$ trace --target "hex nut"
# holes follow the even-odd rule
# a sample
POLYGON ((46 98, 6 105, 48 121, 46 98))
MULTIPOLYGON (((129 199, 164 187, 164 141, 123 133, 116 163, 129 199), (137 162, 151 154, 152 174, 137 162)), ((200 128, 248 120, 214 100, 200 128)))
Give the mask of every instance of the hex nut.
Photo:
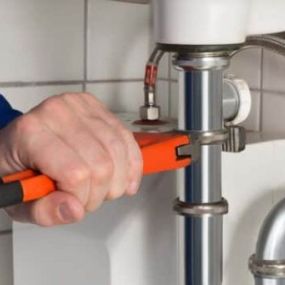
POLYGON ((142 106, 140 109, 140 115, 142 120, 158 120, 160 117, 160 107, 158 106, 142 106))

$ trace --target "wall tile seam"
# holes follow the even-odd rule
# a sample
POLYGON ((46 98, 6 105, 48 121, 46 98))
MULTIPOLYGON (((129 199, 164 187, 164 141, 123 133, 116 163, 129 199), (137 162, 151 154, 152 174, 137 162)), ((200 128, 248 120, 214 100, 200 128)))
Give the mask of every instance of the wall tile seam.
POLYGON ((83 18, 84 16, 83 23, 83 50, 83 76, 82 91, 85 92, 86 92, 86 83, 88 76, 88 48, 89 38, 88 34, 89 24, 89 0, 84 0, 84 4, 83 2, 84 8, 84 13, 83 18))
POLYGON ((178 80, 177 79, 173 79, 169 78, 171 79, 163 77, 158 77, 159 82, 160 81, 164 81, 172 83, 178 83, 178 80))
POLYGON ((54 86, 73 85, 94 84, 102 84, 107 83, 105 84, 112 83, 131 83, 142 82, 145 80, 142 78, 137 78, 135 79, 113 79, 93 80, 77 80, 49 81, 25 81, 27 82, 21 81, 14 81, 0 82, 0 88, 9 88, 28 87, 37 87, 54 86))
POLYGON ((171 65, 171 54, 168 54, 168 103, 167 101, 168 105, 168 117, 171 117, 172 113, 172 83, 171 78, 172 80, 171 65))
POLYGON ((265 88, 261 89, 252 87, 250 87, 250 91, 253 92, 263 92, 265 96, 266 94, 268 97, 268 94, 279 95, 284 95, 285 97, 285 91, 283 90, 284 91, 280 90, 281 91, 270 89, 263 89, 265 88))
POLYGON ((283 90, 284 91, 279 90, 281 91, 276 90, 266 89, 262 89, 263 96, 270 96, 270 94, 275 95, 280 95, 285 96, 285 91, 283 90))
POLYGON ((259 114, 259 131, 262 132, 263 130, 263 114, 264 96, 264 48, 261 49, 260 74, 260 97, 259 114))

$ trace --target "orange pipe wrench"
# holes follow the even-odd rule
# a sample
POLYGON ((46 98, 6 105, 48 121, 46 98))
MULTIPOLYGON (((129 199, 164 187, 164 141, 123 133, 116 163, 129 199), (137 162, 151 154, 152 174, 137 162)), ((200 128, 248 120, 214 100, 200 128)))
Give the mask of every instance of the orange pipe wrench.
MULTIPOLYGON (((154 133, 134 133, 134 136, 140 147, 142 154, 144 166, 143 167, 143 174, 145 175, 178 169, 190 165, 192 160, 191 155, 191 140, 189 135, 181 132, 154 133)), ((1 178, 0 191, 0 207, 5 207, 21 203, 35 200, 43 197, 56 190, 56 184, 52 179, 47 176, 32 170, 26 170, 21 172, 9 175, 1 178)))

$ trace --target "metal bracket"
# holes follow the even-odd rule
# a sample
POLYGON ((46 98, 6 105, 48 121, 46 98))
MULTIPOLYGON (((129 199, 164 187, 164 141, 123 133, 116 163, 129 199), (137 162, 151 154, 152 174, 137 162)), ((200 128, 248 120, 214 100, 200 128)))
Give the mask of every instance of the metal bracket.
POLYGON ((213 203, 190 203, 192 204, 186 203, 181 201, 177 198, 174 203, 174 209, 179 215, 188 216, 195 216, 212 215, 210 216, 219 215, 223 215, 228 213, 228 204, 227 200, 223 199, 219 202, 213 203))
POLYGON ((256 259, 256 255, 255 254, 250 257, 249 262, 249 268, 250 270, 255 276, 263 278, 275 278, 273 279, 280 278, 285 278, 285 260, 258 260, 256 259))

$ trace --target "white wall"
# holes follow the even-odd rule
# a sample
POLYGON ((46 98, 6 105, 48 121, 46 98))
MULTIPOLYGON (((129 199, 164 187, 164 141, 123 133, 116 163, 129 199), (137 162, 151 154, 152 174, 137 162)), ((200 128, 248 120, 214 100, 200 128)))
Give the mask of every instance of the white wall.
MULTIPOLYGON (((52 95, 64 92, 86 90, 96 94, 114 110, 137 111, 142 97, 142 84, 144 72, 144 65, 149 52, 150 42, 149 38, 150 18, 148 6, 133 5, 105 0, 60 0, 56 1, 38 0, 0 0, 0 15, 1 19, 0 32, 1 36, 0 55, 0 90, 16 108, 26 111, 44 99, 52 95)), ((12 285, 13 281, 11 223, 4 213, 0 218, 0 284, 7 285, 12 285)))
MULTIPOLYGON (((142 101, 142 86, 145 62, 150 51, 151 41, 149 7, 142 5, 115 2, 108 0, 0 0, 1 34, 0 57, 0 92, 4 93, 14 106, 25 111, 45 98, 61 92, 86 90, 94 93, 115 111, 136 111, 142 101)), ((60 229, 46 230, 16 224, 14 228, 14 274, 12 268, 12 245, 11 224, 4 214, 0 220, 0 284, 11 285, 15 275, 15 285, 45 284, 37 278, 43 277, 47 284, 67 284, 65 276, 70 276, 69 284, 78 284, 82 274, 86 273, 84 285, 103 280, 100 285, 110 284, 110 258, 108 250, 114 260, 111 267, 114 276, 118 276, 129 264, 133 265, 131 273, 112 280, 112 284, 134 284, 133 280, 148 281, 148 284, 174 284, 176 279, 175 234, 175 220, 171 212, 171 200, 176 194, 172 192, 173 176, 165 175, 146 179, 142 193, 133 200, 121 200, 113 204, 109 204, 81 224, 60 229), (99 221, 111 220, 105 229, 99 221), (57 271, 56 265, 65 267, 65 272, 57 271), (129 239, 124 239, 124 232, 129 230, 129 239), (104 250, 105 237, 110 242, 104 250), (53 266, 51 272, 45 265, 53 266), (140 249, 139 257, 134 253, 140 249), (59 274, 64 279, 56 279, 59 274), (64 280, 59 283, 55 280, 64 280)), ((282 194, 285 183, 281 178, 283 172, 277 172, 271 167, 277 159, 280 171, 284 158, 278 154, 277 149, 281 151, 285 148, 281 142, 272 144, 251 145, 243 155, 224 155, 224 193, 231 203, 232 210, 225 220, 225 284, 235 283, 238 277, 245 284, 252 284, 247 269, 247 257, 252 253, 257 231, 265 213, 282 194), (271 164, 262 164, 264 152, 271 164)), ((249 81, 253 96, 253 110, 246 125, 251 130, 284 133, 283 119, 285 107, 285 84, 283 78, 285 62, 281 57, 260 49, 241 52, 233 61, 231 71, 249 81)), ((170 56, 164 59, 160 73, 160 102, 163 106, 164 114, 177 117, 177 76, 170 66, 170 56)))

